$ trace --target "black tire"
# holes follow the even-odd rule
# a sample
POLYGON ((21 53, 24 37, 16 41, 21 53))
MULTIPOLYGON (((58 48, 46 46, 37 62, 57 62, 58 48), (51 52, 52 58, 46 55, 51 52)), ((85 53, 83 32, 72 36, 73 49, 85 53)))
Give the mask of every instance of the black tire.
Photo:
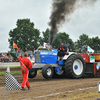
POLYGON ((51 79, 53 77, 54 73, 54 69, 50 64, 49 66, 48 64, 44 66, 42 70, 42 74, 45 79, 51 79))
POLYGON ((29 70, 28 78, 34 78, 37 74, 37 70, 31 70, 30 72, 29 70))
POLYGON ((66 60, 64 68, 66 73, 66 76, 69 78, 81 78, 84 74, 86 66, 84 61, 82 57, 79 55, 78 55, 74 54, 76 55, 72 55, 66 60))

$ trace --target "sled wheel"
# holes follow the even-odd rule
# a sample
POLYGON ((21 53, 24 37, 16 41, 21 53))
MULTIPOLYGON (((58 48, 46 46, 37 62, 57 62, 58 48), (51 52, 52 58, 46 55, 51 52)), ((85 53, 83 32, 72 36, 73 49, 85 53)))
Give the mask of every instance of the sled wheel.
POLYGON ((54 70, 52 66, 50 65, 45 65, 42 70, 42 74, 45 79, 51 79, 52 78, 54 74, 54 70))
POLYGON ((33 70, 29 71, 28 79, 29 78, 34 78, 37 74, 37 70, 33 70))
POLYGON ((66 60, 64 68, 67 76, 69 78, 80 78, 84 75, 85 69, 85 63, 83 59, 80 55, 73 55, 71 56, 66 60))

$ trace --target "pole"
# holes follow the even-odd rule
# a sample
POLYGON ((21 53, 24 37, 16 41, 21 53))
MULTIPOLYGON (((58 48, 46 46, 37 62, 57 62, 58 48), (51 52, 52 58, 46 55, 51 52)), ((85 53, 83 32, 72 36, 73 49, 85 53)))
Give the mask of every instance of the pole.
MULTIPOLYGON (((8 96, 7 98, 8 93, 7 92, 7 87, 6 89, 6 100, 8 100, 8 96)), ((5 87, 6 85, 6 75, 5 77, 5 87)), ((7 72, 7 71, 6 70, 6 72, 7 72)))
POLYGON ((50 51, 52 51, 52 45, 50 45, 50 51))
POLYGON ((8 100, 7 92, 7 88, 6 91, 6 100, 8 100))

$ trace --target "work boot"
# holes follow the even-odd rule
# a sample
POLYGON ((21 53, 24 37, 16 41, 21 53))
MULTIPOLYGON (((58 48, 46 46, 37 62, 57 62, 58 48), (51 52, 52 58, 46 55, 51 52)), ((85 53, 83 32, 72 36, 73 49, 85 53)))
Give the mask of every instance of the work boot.
POLYGON ((22 87, 21 90, 25 91, 26 89, 22 87))
POLYGON ((28 90, 32 89, 30 88, 32 87, 28 87, 28 90))

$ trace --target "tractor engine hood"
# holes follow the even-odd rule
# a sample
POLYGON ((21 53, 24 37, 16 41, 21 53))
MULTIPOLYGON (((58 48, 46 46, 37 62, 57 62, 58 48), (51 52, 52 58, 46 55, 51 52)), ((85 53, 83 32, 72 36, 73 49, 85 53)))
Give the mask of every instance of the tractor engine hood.
POLYGON ((35 55, 35 63, 41 63, 52 64, 56 64, 57 60, 57 56, 58 52, 56 49, 52 49, 51 51, 36 51, 34 57, 35 55))

